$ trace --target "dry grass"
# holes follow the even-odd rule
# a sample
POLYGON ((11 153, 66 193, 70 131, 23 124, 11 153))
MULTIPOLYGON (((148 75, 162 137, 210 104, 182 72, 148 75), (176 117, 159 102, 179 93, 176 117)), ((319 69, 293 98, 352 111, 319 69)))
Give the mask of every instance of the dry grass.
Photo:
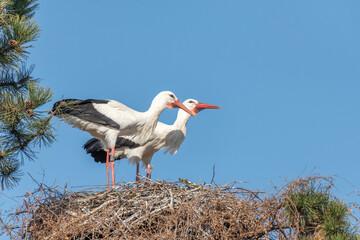
MULTIPOLYGON (((295 220, 290 226, 283 208, 283 202, 287 197, 287 193, 301 184, 309 182, 313 177, 294 181, 279 189, 273 194, 267 194, 251 191, 237 187, 235 182, 224 186, 197 185, 184 180, 177 182, 154 181, 137 183, 133 182, 118 185, 110 190, 106 190, 99 188, 86 189, 78 192, 72 192, 59 187, 51 188, 42 186, 35 193, 29 193, 24 197, 22 206, 2 222, 2 231, 7 234, 13 239, 109 239, 295 239, 300 230, 300 226, 295 220)), ((330 180, 322 178, 324 180, 331 184, 330 180)))

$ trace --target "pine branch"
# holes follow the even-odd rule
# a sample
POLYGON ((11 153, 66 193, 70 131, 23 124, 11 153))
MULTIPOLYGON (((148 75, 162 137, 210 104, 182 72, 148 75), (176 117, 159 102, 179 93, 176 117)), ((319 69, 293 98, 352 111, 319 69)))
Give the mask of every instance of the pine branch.
POLYGON ((37 146, 47 145, 51 143, 55 140, 54 136, 52 135, 53 129, 50 123, 52 118, 57 110, 51 112, 50 116, 44 118, 43 115, 44 111, 38 111, 34 110, 37 109, 50 101, 52 97, 52 93, 50 89, 42 87, 36 82, 29 82, 25 91, 17 93, 5 92, 0 97, 0 147, 2 148, 0 156, 0 162, 7 162, 7 166, 5 169, 0 163, 0 178, 3 185, 1 186, 14 186, 15 183, 11 182, 18 180, 18 171, 19 167, 16 165, 18 160, 14 161, 14 167, 9 167, 12 161, 11 159, 16 159, 19 154, 23 154, 27 158, 31 160, 36 156, 32 149, 37 146))
POLYGON ((15 81, 8 82, 4 82, 0 83, 0 88, 7 87, 12 87, 17 90, 18 90, 18 85, 21 85, 31 79, 30 75, 29 77, 26 77, 19 80, 15 82, 15 81))
POLYGON ((2 134, 8 137, 4 141, 6 146, 12 146, 6 151, 7 155, 11 152, 19 150, 24 150, 32 140, 39 136, 45 135, 44 136, 50 143, 53 138, 51 134, 48 134, 47 128, 53 115, 46 119, 42 119, 42 112, 33 111, 51 100, 52 94, 51 90, 40 86, 36 83, 29 83, 27 89, 29 91, 24 94, 15 95, 13 94, 4 94, 0 99, 2 104, 0 106, 0 114, 2 121, 2 134))
MULTIPOLYGON (((46 119, 44 119, 44 127, 39 129, 38 131, 30 136, 28 136, 26 140, 22 142, 20 138, 17 136, 18 141, 18 145, 5 151, 5 155, 9 155, 12 151, 13 152, 20 150, 23 150, 28 147, 29 144, 36 138, 44 135, 49 127, 50 122, 51 120, 58 110, 54 111, 51 111, 51 115, 46 119)), ((13 134, 19 134, 18 132, 14 131, 15 133, 13 134)), ((4 157, 0 155, 0 160, 4 157)), ((52 138, 48 138, 46 139, 50 139, 52 138)))
POLYGON ((6 91, 9 92, 18 92, 27 89, 28 83, 38 81, 38 79, 35 79, 31 77, 31 73, 33 72, 34 66, 35 65, 31 65, 28 69, 25 64, 24 62, 20 68, 21 69, 14 69, 12 68, 8 69, 4 69, 0 71, 0 94, 6 91))
POLYGON ((14 187, 20 179, 20 177, 22 174, 20 171, 20 166, 19 162, 15 159, 9 158, 11 159, 5 159, 0 161, 0 179, 1 189, 4 191, 5 187, 10 188, 14 187))
POLYGON ((34 16, 35 12, 39 5, 37 2, 37 0, 13 0, 11 4, 9 5, 7 9, 8 11, 9 12, 15 15, 24 16, 27 18, 31 18, 34 16))
POLYGON ((354 235, 350 228, 350 223, 348 220, 349 213, 346 205, 340 201, 332 197, 329 191, 331 185, 326 187, 318 183, 316 178, 311 180, 311 181, 300 184, 296 188, 289 191, 284 202, 284 207, 289 219, 289 224, 293 224, 297 221, 300 225, 301 229, 299 233, 299 237, 304 237, 316 235, 318 234, 327 239, 333 239, 334 236, 344 236, 340 239, 354 239, 354 235))
POLYGON ((43 112, 35 110, 51 100, 52 94, 51 89, 44 88, 37 84, 38 79, 32 79, 31 74, 34 66, 26 67, 24 61, 28 55, 27 49, 33 47, 29 43, 36 40, 39 36, 40 31, 39 27, 32 18, 38 6, 37 0, 1 0, 0 3, 0 183, 3 190, 6 187, 10 188, 16 185, 20 178, 20 161, 18 160, 19 154, 23 162, 23 156, 29 159, 33 159, 35 155, 33 147, 50 144, 55 140, 52 134, 53 129, 50 123, 52 116, 44 119, 43 112))
POLYGON ((24 49, 32 47, 31 45, 25 46, 30 42, 36 40, 39 36, 40 30, 38 26, 35 21, 28 19, 24 16, 14 15, 16 16, 10 16, 3 20, 7 23, 2 25, 0 39, 0 64, 4 67, 12 66, 16 66, 16 62, 26 59, 27 53, 24 49))

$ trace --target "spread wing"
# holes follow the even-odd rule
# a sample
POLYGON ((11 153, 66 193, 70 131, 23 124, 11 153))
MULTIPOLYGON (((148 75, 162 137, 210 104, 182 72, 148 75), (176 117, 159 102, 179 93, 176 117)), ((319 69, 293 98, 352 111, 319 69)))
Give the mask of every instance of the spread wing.
MULTIPOLYGON (((112 100, 103 100, 89 99, 85 100, 73 99, 66 99, 59 101, 54 104, 53 111, 56 111, 55 116, 61 117, 65 119, 70 116, 75 117, 85 122, 81 124, 92 123, 102 125, 111 128, 124 131, 124 134, 131 134, 133 130, 138 128, 142 123, 139 119, 139 112, 132 109, 119 102, 112 100), (129 133, 125 132, 129 130, 129 133)), ((73 126, 74 125, 74 121, 72 121, 73 126)))

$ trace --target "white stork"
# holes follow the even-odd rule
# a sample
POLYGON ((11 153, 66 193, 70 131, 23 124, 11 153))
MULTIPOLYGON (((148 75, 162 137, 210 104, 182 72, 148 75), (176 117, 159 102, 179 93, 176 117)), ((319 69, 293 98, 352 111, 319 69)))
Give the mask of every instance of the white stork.
POLYGON ((154 131, 161 113, 167 108, 172 108, 179 107, 195 117, 195 114, 185 107, 171 91, 162 91, 153 100, 151 105, 146 112, 139 112, 132 109, 121 103, 114 100, 101 100, 89 99, 85 100, 71 99, 66 99, 59 101, 54 104, 53 110, 56 116, 61 118, 71 125, 75 127, 88 132, 94 137, 101 141, 107 152, 106 160, 107 176, 107 183, 109 187, 109 148, 111 148, 111 157, 110 162, 112 174, 112 184, 115 185, 114 170, 114 154, 115 144, 118 136, 129 136, 134 135, 138 136, 138 144, 145 144, 154 131))
MULTIPOLYGON (((179 109, 176 121, 171 125, 167 125, 159 121, 152 136, 143 144, 139 142, 140 136, 119 137, 117 140, 114 154, 115 160, 119 160, 123 158, 128 158, 129 162, 137 165, 136 181, 138 181, 139 165, 140 160, 147 169, 147 178, 150 178, 150 165, 153 155, 162 148, 166 148, 164 154, 168 152, 171 154, 175 154, 186 137, 186 126, 190 116, 187 112, 180 110, 179 109)), ((84 148, 93 157, 96 162, 104 163, 106 155, 104 147, 100 141, 93 138, 85 143, 84 148)), ((191 109, 192 113, 196 115, 200 111, 204 109, 219 109, 220 107, 213 105, 198 102, 197 100, 189 99, 183 102, 188 109, 191 109)))

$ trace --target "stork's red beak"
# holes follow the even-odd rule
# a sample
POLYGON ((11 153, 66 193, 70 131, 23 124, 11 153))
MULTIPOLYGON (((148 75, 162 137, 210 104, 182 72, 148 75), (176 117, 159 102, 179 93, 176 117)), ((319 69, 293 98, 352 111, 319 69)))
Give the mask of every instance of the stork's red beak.
POLYGON ((195 108, 192 110, 194 114, 196 114, 200 111, 204 109, 220 109, 221 107, 214 105, 203 103, 197 103, 195 108))
POLYGON ((171 105, 173 109, 175 106, 175 105, 191 115, 195 117, 197 115, 195 114, 190 110, 182 103, 178 100, 177 100, 172 104, 171 105))
POLYGON ((205 109, 220 109, 221 107, 214 105, 203 103, 197 103, 196 106, 196 108, 205 109))

